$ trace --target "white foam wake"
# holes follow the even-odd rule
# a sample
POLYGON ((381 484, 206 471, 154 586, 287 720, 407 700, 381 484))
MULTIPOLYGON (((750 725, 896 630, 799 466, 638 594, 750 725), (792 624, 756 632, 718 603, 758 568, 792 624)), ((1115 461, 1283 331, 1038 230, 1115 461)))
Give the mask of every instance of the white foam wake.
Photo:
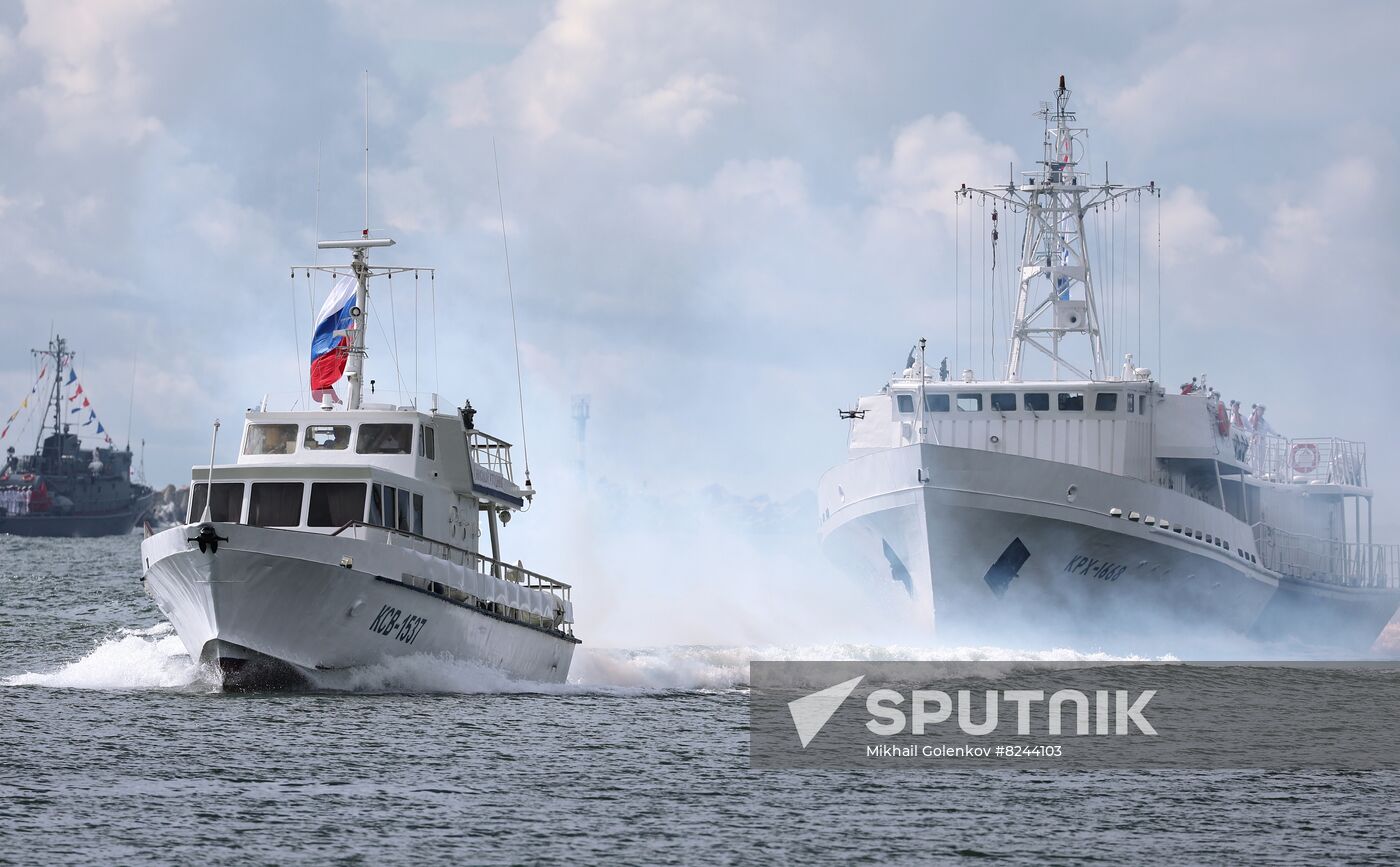
POLYGON ((184 687, 207 682, 199 665, 191 661, 169 622, 146 629, 138 630, 122 629, 118 636, 102 641, 90 654, 50 672, 29 672, 4 678, 1 682, 6 686, 40 686, 60 688, 111 690, 167 689, 184 687))
MULTIPOLYGON (((583 647, 576 654, 567 684, 549 684, 513 679, 500 670, 470 662, 426 655, 396 658, 374 665, 342 671, 316 673, 315 688, 354 692, 481 694, 537 693, 558 694, 639 694, 669 692, 717 692, 747 687, 750 661, 763 660, 876 661, 882 660, 1095 662, 1141 660, 1145 657, 1086 653, 1067 648, 1027 651, 988 646, 932 647, 843 643, 835 644, 744 646, 677 646, 636 649, 583 647)), ((217 681, 188 656, 168 622, 146 629, 123 630, 80 659, 49 672, 27 672, 2 679, 3 685, 104 690, 211 688, 217 681)))
POLYGON ((1083 662, 1144 661, 1144 657, 1079 652, 1065 647, 1037 651, 1013 650, 992 646, 930 647, 842 643, 837 644, 737 647, 710 646, 664 647, 635 650, 624 649, 584 648, 575 657, 570 681, 581 686, 604 686, 651 690, 728 690, 748 685, 750 661, 943 661, 950 662, 983 661, 1083 662))

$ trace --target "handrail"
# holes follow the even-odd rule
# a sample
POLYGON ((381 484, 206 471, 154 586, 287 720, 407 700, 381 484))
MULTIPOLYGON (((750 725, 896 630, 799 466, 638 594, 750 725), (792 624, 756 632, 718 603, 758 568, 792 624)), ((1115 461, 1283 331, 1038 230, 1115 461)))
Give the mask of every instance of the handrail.
POLYGON ((513 481, 513 472, 511 458, 511 444, 494 436, 478 430, 473 429, 466 432, 467 436, 466 441, 469 457, 473 462, 506 478, 513 481))
POLYGON ((1367 486, 1366 457, 1366 445, 1362 442, 1344 440, 1336 437, 1285 437, 1268 433, 1250 433, 1248 462, 1256 474, 1287 483, 1307 483, 1311 482, 1362 487, 1367 486))
POLYGON ((1260 561, 1265 567, 1282 574, 1344 586, 1379 587, 1400 587, 1400 545, 1331 540, 1309 535, 1289 532, 1262 522, 1252 525, 1260 561))
POLYGON ((462 553, 500 568, 503 574, 515 573, 536 579, 545 587, 567 591, 572 589, 570 585, 520 566, 501 561, 484 554, 419 534, 357 520, 347 522, 329 535, 338 536, 345 531, 353 528, 364 527, 418 540, 462 553))

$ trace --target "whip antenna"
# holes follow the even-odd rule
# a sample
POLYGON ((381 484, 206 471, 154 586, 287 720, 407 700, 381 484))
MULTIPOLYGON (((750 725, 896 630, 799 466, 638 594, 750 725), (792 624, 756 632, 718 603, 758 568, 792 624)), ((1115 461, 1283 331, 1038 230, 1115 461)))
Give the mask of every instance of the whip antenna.
POLYGON ((532 487, 529 467, 528 450, 523 403, 523 383, 520 359, 518 334, 506 229, 504 218, 503 203, 498 158, 494 136, 492 142, 493 156, 498 194, 498 204, 501 226, 511 312, 515 359, 517 374, 517 387, 521 425, 522 449, 524 454, 525 474, 525 487, 529 492, 532 487))
POLYGON ((368 217, 369 203, 369 140, 368 136, 369 120, 369 85, 368 70, 364 70, 365 94, 364 129, 364 217, 362 237, 369 238, 369 221, 368 217))

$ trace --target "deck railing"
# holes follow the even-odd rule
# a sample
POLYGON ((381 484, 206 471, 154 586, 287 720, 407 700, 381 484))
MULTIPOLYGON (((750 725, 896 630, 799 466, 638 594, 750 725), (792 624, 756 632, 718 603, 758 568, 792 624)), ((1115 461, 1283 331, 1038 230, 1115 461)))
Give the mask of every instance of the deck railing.
POLYGON ((1248 461, 1256 474, 1270 481, 1289 483, 1320 483, 1366 487, 1366 444, 1327 437, 1311 438, 1287 438, 1270 434, 1255 434, 1250 437, 1248 461))
POLYGON ((512 444, 480 431, 472 430, 467 432, 467 444, 470 458, 475 463, 504 477, 513 482, 513 476, 510 451, 512 444))
POLYGON ((1290 576, 1344 586, 1393 588, 1400 587, 1400 545, 1344 542, 1292 533, 1261 523, 1253 526, 1260 563, 1271 570, 1290 576))
MULTIPOLYGON (((419 552, 475 571, 481 575, 513 582, 526 588, 554 594, 566 604, 571 605, 571 585, 565 583, 517 565, 509 564, 478 552, 410 532, 357 521, 349 521, 330 535, 337 536, 348 533, 368 541, 374 533, 382 533, 389 544, 402 543, 419 552)), ((547 627, 572 636, 572 623, 558 619, 544 623, 547 627)), ((437 592, 437 588, 420 588, 437 592)))

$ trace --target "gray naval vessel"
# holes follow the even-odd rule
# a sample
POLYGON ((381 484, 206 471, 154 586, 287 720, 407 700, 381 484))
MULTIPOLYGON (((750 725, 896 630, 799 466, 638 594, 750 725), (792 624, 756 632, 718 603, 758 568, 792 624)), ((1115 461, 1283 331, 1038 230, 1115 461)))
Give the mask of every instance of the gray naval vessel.
POLYGON ((148 486, 131 481, 133 454, 129 446, 122 450, 110 445, 110 437, 101 437, 109 445, 84 448, 79 434, 65 417, 75 412, 66 391, 76 382, 71 367, 73 356, 64 337, 55 337, 45 349, 31 351, 44 360, 41 382, 53 371, 33 454, 19 455, 14 446, 8 446, 0 472, 0 533, 24 536, 77 537, 109 536, 128 533, 150 508, 154 494, 148 486))

